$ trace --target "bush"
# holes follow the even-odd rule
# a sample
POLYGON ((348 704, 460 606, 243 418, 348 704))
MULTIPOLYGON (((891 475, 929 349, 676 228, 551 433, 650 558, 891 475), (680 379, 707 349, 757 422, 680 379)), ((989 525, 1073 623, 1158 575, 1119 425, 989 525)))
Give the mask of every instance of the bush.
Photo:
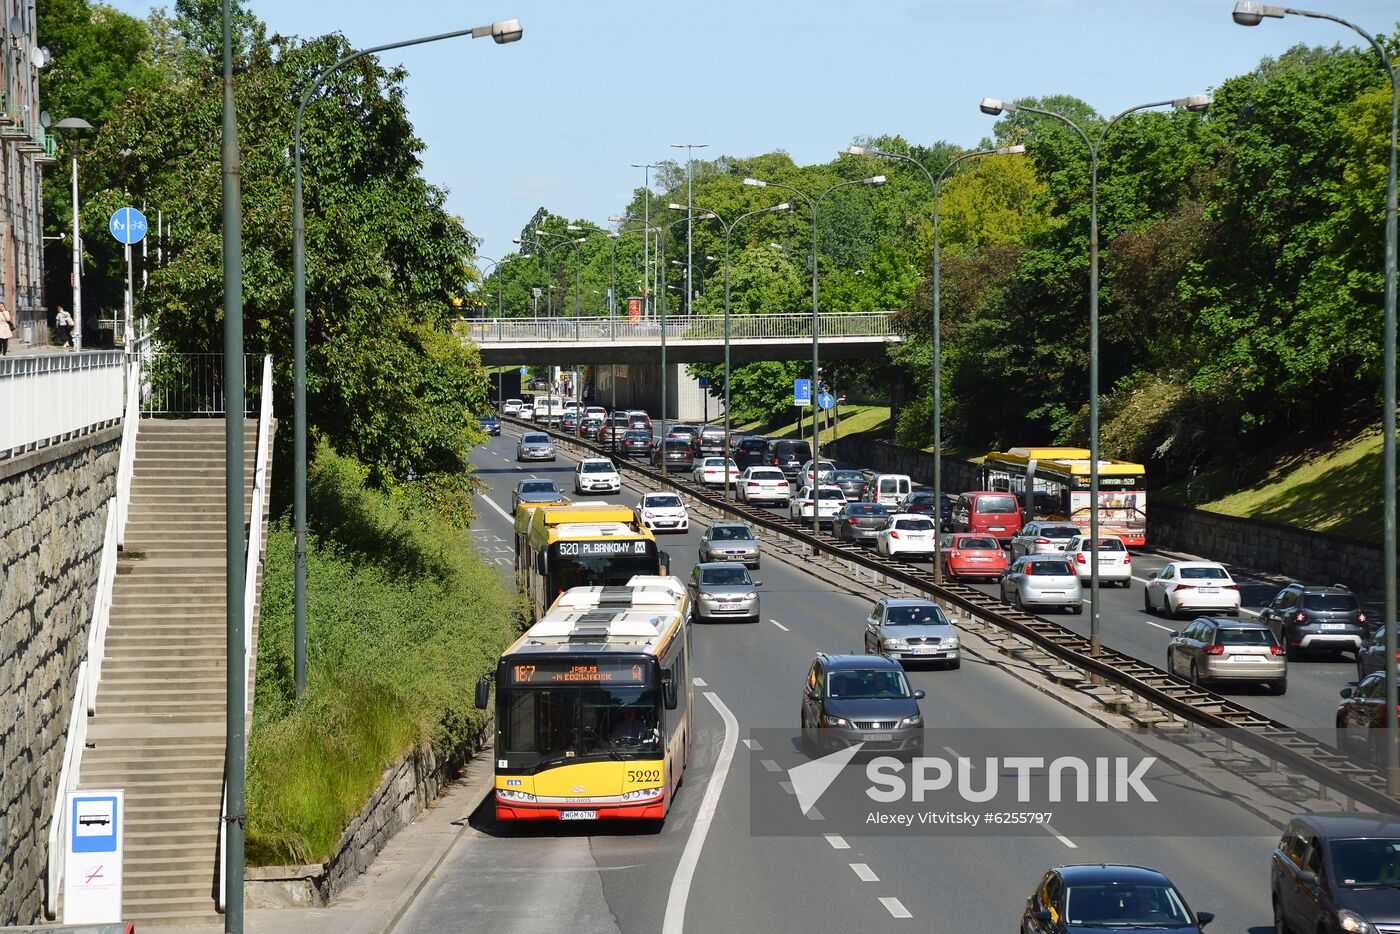
POLYGON ((304 702, 296 702, 293 661, 293 537, 286 520, 270 529, 264 579, 254 717, 250 736, 247 853, 251 864, 322 861, 331 854, 347 821, 364 806, 385 768, 418 743, 432 742, 440 755, 450 755, 470 743, 486 721, 473 704, 473 682, 492 665, 514 632, 519 603, 494 570, 479 561, 467 533, 442 514, 414 506, 405 494, 375 492, 366 486, 367 468, 322 446, 311 463, 308 480, 308 680, 304 702))

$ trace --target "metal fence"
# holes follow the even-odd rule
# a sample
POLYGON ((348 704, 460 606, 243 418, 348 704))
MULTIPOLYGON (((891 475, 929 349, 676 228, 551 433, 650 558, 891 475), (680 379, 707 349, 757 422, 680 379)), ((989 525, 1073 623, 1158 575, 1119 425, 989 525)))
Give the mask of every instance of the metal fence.
MULTIPOLYGON (((223 353, 173 353, 161 351, 150 351, 140 355, 144 381, 140 413, 144 417, 163 415, 224 415, 227 411, 225 357, 223 353)), ((260 404, 262 357, 243 353, 239 365, 243 366, 245 395, 242 415, 246 416, 258 413, 260 404)))
POLYGON ((0 458, 9 457, 85 434, 118 423, 123 415, 125 372, 123 354, 119 352, 82 352, 0 357, 0 458))
MULTIPOLYGON (((634 320, 627 316, 568 318, 504 318, 482 319, 471 322, 468 335, 479 343, 513 343, 592 340, 624 343, 650 344, 659 341, 662 329, 659 317, 651 317, 634 320)), ((812 339, 812 317, 809 312, 779 314, 731 314, 729 331, 731 340, 812 339)), ((893 312, 825 313, 818 317, 818 337, 823 338, 898 338, 892 327, 893 312)), ((724 315, 680 315, 666 317, 665 332, 668 341, 707 341, 724 340, 724 315)))

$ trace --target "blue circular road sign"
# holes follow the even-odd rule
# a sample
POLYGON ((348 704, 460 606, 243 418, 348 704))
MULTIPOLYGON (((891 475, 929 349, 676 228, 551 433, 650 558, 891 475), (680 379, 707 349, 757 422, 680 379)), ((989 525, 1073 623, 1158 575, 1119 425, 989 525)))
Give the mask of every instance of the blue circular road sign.
POLYGON ((519 367, 520 375, 526 375, 528 372, 528 367, 524 366, 519 367))
POLYGON ((147 232, 147 220, 141 211, 132 207, 123 207, 116 210, 109 219, 109 231, 118 242, 129 245, 140 242, 145 236, 147 232))
POLYGON ((821 409, 826 410, 831 409, 835 404, 835 397, 830 393, 824 392, 818 394, 817 402, 821 409))

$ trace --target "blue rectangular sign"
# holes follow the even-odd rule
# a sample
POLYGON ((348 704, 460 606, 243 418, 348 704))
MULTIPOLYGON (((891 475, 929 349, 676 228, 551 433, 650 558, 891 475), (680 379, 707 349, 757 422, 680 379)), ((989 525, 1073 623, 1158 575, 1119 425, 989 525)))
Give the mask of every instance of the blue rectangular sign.
POLYGON ((810 406, 812 402, 812 381, 809 379, 795 379, 794 382, 793 392, 794 400, 793 404, 799 406, 810 406))
POLYGON ((76 796, 72 799, 72 812, 70 816, 70 833, 73 853, 116 852, 118 837, 118 810, 116 797, 108 795, 96 795, 85 797, 76 796))

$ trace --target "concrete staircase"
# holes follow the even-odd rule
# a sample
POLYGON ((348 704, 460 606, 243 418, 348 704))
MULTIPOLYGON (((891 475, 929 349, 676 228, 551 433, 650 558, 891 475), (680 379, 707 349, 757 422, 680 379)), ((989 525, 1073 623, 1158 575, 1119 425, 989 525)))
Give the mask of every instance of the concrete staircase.
MULTIPOLYGON (((119 559, 101 679, 80 772, 81 789, 125 788, 123 916, 140 924, 164 926, 218 922, 213 895, 224 762, 225 724, 225 592, 224 421, 215 419, 147 420, 140 422, 124 549, 119 559)), ((250 507, 257 439, 257 420, 245 420, 245 518, 250 507)))

